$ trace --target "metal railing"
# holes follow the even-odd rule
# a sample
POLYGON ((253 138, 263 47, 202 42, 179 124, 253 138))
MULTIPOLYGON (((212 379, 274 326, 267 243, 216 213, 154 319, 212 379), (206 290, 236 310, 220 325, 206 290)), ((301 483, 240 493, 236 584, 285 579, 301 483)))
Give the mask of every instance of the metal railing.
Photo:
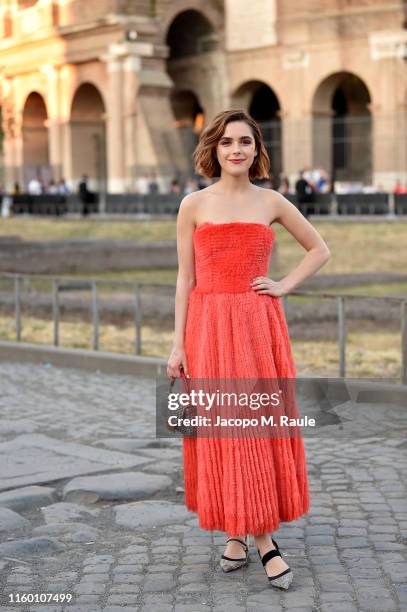
MULTIPOLYGON (((112 280, 86 280, 67 277, 52 277, 44 275, 2 273, 0 279, 12 279, 14 287, 15 339, 21 342, 22 332, 22 316, 21 312, 22 282, 27 286, 31 279, 42 280, 46 279, 51 285, 53 332, 53 346, 59 346, 60 306, 59 297, 62 292, 75 291, 91 291, 91 308, 93 335, 92 349, 96 351, 100 349, 99 334, 100 322, 99 285, 119 285, 129 287, 133 295, 135 336, 134 351, 137 356, 142 354, 142 321, 143 317, 142 300, 142 287, 169 287, 161 283, 150 283, 112 280)), ((317 293, 310 291, 296 290, 281 298, 284 310, 287 317, 289 297, 294 296, 309 297, 327 300, 335 300, 336 306, 338 329, 338 339, 339 377, 346 378, 346 302, 356 299, 375 300, 387 303, 395 303, 400 305, 401 341, 400 345, 401 355, 401 384, 407 385, 407 297, 358 295, 334 293, 317 293)))
MULTIPOLYGON (((92 192, 89 202, 85 205, 76 193, 67 196, 46 194, 39 196, 35 196, 24 193, 17 195, 0 195, 0 209, 7 203, 8 214, 21 215, 54 215, 83 214, 86 206, 86 212, 94 214, 98 213, 136 215, 144 214, 153 215, 159 215, 163 214, 176 216, 178 212, 182 195, 172 194, 152 194, 144 195, 131 193, 115 194, 105 194, 105 203, 103 212, 98 193, 92 192)), ((330 216, 343 215, 371 215, 395 218, 407 215, 407 194, 395 194, 387 192, 343 194, 329 193, 314 193, 311 201, 298 203, 296 195, 290 192, 283 195, 307 215, 323 215, 330 216)))
MULTIPOLYGON (((332 300, 336 300, 338 331, 339 377, 346 377, 346 300, 364 299, 375 300, 390 303, 399 303, 400 307, 401 337, 401 383, 407 386, 407 297, 385 296, 358 295, 331 293, 317 293, 309 291, 293 291, 289 295, 296 296, 305 296, 332 300)), ((286 314, 288 310, 288 295, 282 297, 283 306, 286 314)))
POLYGON ((20 274, 0 274, 0 278, 12 280, 14 287, 15 341, 21 341, 22 335, 22 284, 27 286, 31 279, 50 281, 51 288, 53 331, 53 346, 60 346, 60 294, 66 292, 91 291, 91 299, 92 343, 92 350, 100 350, 100 321, 99 286, 106 285, 124 286, 129 287, 133 294, 135 335, 134 347, 136 355, 140 355, 142 351, 142 314, 141 295, 142 285, 152 286, 155 284, 126 281, 85 279, 79 279, 67 277, 52 277, 44 275, 20 274))

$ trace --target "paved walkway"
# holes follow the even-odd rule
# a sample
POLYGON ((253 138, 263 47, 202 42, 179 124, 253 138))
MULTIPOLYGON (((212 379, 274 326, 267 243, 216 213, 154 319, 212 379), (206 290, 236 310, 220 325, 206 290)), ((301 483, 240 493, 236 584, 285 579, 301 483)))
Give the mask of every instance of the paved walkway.
POLYGON ((249 567, 225 575, 217 564, 224 547, 224 533, 199 530, 195 515, 184 508, 180 440, 155 439, 155 381, 34 365, 4 364, 0 365, 1 394, 0 455, 0 610, 82 611, 86 612, 126 610, 145 612, 258 611, 399 611, 407 609, 407 550, 406 438, 407 412, 402 406, 367 403, 336 411, 351 418, 342 432, 334 424, 305 439, 311 490, 311 512, 294 523, 283 524, 276 537, 296 575, 288 593, 269 587, 252 540, 249 567), (69 606, 57 602, 10 605, 10 597, 30 593, 37 597, 45 593, 73 595, 69 606))

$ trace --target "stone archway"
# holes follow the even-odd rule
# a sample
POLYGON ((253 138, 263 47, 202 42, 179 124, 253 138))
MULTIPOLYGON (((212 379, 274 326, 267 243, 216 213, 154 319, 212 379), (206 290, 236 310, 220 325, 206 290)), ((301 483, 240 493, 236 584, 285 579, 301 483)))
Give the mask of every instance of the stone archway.
POLYGON ((331 176, 333 181, 372 183, 372 120, 370 110, 371 97, 367 87, 361 78, 351 72, 339 72, 331 75, 324 79, 318 86, 313 97, 312 107, 313 117, 313 167, 322 166, 331 176))
POLYGON ((270 171, 275 181, 278 181, 279 174, 283 171, 282 162, 282 141, 281 110, 279 101, 274 91, 265 83, 261 81, 248 81, 240 86, 232 96, 233 108, 244 108, 259 124, 262 131, 266 148, 270 157, 270 171))
POLYGON ((106 191, 106 140, 105 117, 105 105, 101 93, 95 85, 87 82, 80 85, 76 91, 72 102, 70 124, 72 160, 72 178, 74 183, 79 181, 82 175, 86 174, 89 179, 89 185, 92 190, 106 191))
POLYGON ((218 48, 218 41, 214 26, 204 14, 194 9, 189 9, 181 12, 175 16, 168 29, 166 39, 166 43, 169 49, 169 53, 166 64, 168 74, 173 82, 176 91, 190 90, 201 102, 209 97, 212 88, 212 78, 216 68, 214 60, 214 55, 218 48))
POLYGON ((169 49, 169 55, 166 63, 167 71, 174 85, 171 95, 171 105, 175 121, 175 126, 183 130, 182 141, 185 146, 186 138, 190 141, 186 151, 188 159, 188 164, 191 168, 190 156, 192 145, 196 140, 196 135, 202 128, 207 116, 213 113, 217 105, 214 94, 214 83, 217 77, 217 56, 218 42, 214 26, 202 12, 194 9, 187 9, 176 15, 170 24, 167 32, 166 43, 169 49), (189 135, 187 135, 189 125, 189 135))
MULTIPOLYGON (((202 12, 193 9, 180 12, 173 20, 168 30, 166 42, 170 49, 169 62, 169 72, 171 73, 171 65, 175 60, 199 55, 215 49, 217 44, 213 25, 202 12)), ((173 71, 177 67, 173 65, 173 71)))
POLYGON ((25 102, 22 115, 23 164, 23 181, 26 186, 33 177, 40 177, 46 185, 53 178, 52 171, 49 162, 49 149, 48 116, 47 109, 43 98, 38 92, 32 92, 28 96, 25 102))

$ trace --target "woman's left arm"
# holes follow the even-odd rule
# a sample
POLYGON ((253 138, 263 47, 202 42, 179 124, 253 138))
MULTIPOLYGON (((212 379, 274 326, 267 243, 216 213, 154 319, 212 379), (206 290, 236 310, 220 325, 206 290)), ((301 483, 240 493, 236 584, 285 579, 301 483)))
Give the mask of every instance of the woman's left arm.
POLYGON ((281 194, 272 190, 273 204, 273 209, 276 221, 282 224, 304 248, 308 252, 298 266, 279 281, 274 281, 267 277, 258 277, 254 278, 251 284, 252 288, 259 294, 268 294, 274 296, 282 296, 288 294, 306 279, 316 273, 327 261, 330 257, 330 252, 328 247, 324 240, 313 226, 291 202, 281 194))

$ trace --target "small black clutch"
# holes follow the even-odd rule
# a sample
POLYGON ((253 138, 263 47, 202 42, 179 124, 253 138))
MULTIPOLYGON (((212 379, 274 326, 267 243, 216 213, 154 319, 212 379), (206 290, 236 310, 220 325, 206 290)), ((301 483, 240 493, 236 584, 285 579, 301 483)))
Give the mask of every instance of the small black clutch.
MULTIPOLYGON (((191 404, 179 406, 175 411, 171 411, 171 416, 176 418, 176 425, 171 425, 167 418, 166 428, 172 433, 178 432, 188 437, 196 437, 197 429, 196 425, 185 424, 183 420, 189 420, 197 415, 197 406, 191 404)), ((180 370, 185 387, 185 392, 188 392, 188 380, 184 370, 181 366, 180 370)), ((171 393, 176 379, 171 380, 168 393, 171 393)))

